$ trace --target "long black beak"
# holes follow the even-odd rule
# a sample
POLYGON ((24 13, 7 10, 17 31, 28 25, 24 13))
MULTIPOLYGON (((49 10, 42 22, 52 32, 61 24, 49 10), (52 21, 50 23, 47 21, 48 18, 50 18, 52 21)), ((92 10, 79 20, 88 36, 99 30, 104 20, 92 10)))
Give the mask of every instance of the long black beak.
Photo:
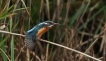
POLYGON ((62 25, 58 23, 51 23, 53 24, 48 27, 51 27, 57 25, 62 25))
POLYGON ((53 25, 62 25, 58 23, 57 23, 53 23, 53 25))

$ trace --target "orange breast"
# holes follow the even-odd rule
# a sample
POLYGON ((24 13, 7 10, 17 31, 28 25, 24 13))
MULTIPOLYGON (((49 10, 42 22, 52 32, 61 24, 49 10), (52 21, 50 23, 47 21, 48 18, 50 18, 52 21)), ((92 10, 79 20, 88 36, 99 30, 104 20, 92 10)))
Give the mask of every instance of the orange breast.
POLYGON ((39 38, 46 32, 50 29, 48 27, 44 27, 39 30, 38 31, 37 35, 35 35, 39 38))

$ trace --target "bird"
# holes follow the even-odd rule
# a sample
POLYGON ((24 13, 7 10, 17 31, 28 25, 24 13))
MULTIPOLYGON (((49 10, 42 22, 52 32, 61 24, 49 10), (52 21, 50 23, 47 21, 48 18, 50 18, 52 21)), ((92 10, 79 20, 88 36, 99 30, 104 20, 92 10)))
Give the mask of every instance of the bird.
POLYGON ((48 20, 43 22, 42 22, 36 25, 31 29, 26 32, 25 37, 25 46, 30 50, 34 49, 35 43, 42 35, 48 31, 51 27, 59 24, 60 23, 55 23, 52 21, 48 20))

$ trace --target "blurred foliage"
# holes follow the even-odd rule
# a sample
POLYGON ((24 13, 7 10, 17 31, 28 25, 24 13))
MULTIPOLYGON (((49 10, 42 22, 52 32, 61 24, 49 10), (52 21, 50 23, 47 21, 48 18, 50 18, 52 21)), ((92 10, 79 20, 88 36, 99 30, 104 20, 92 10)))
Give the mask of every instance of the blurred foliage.
MULTIPOLYGON (((54 27, 42 36, 42 38, 50 41, 64 45, 69 47, 83 52, 97 58, 101 58, 102 60, 106 61, 105 59, 106 55, 103 54, 106 52, 105 39, 104 37, 106 37, 105 33, 105 29, 106 25, 105 26, 106 18, 106 1, 104 0, 0 0, 0 28, 4 25, 7 26, 3 29, 0 29, 6 31, 13 32, 21 34, 25 34, 27 30, 31 29, 33 26, 43 21, 49 20, 60 23, 62 25, 54 27)), ((27 59, 26 52, 27 54, 26 49, 22 49, 24 45, 24 38, 19 36, 16 36, 8 34, 0 33, 0 56, 0 61, 9 61, 7 60, 16 61, 26 61, 27 59)), ((86 57, 81 56, 77 53, 52 45, 48 45, 47 43, 41 42, 44 48, 44 51, 46 52, 42 53, 40 52, 37 46, 36 45, 35 52, 36 56, 35 56, 31 54, 31 55, 30 59, 33 61, 40 61, 38 60, 45 61, 83 61, 92 61, 92 60, 86 57), (38 56, 39 58, 39 59, 37 58, 38 56)))

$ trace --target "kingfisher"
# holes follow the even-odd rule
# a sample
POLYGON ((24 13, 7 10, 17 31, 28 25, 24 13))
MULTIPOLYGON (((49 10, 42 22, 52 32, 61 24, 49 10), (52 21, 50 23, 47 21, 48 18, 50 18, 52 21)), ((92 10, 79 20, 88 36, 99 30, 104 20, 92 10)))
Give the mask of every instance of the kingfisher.
POLYGON ((52 27, 52 26, 57 25, 60 23, 55 23, 52 21, 48 20, 43 22, 42 22, 38 24, 31 29, 26 32, 25 37, 25 44, 28 49, 32 50, 34 48, 35 44, 36 41, 45 33, 52 27))

